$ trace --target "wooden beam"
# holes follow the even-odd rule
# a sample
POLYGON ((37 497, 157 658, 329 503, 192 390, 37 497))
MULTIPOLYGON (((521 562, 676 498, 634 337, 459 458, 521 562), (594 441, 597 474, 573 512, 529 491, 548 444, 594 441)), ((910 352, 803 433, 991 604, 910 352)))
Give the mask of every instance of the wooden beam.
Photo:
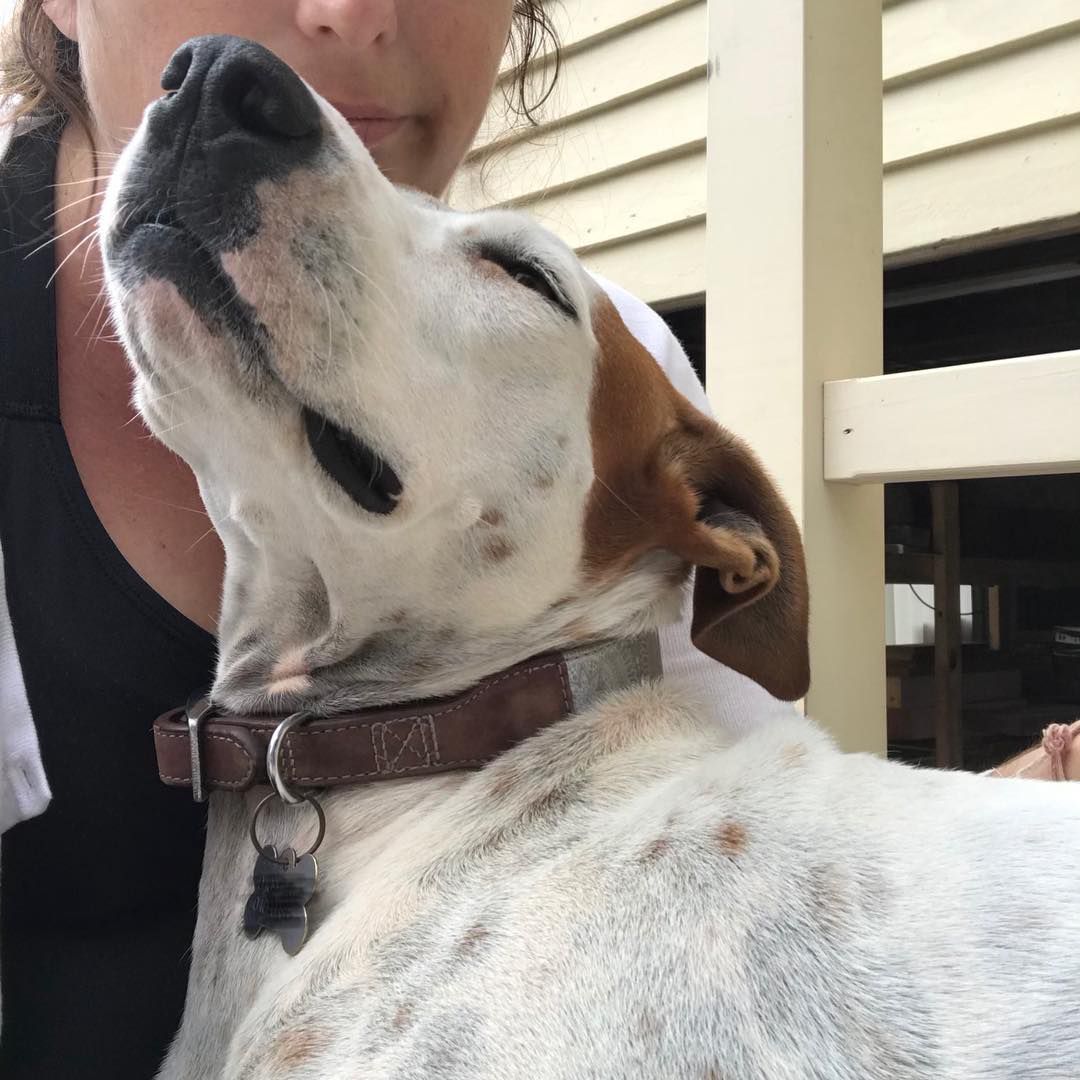
POLYGON ((899 374, 828 382, 825 387, 825 474, 828 480, 867 483, 1080 472, 1080 350, 899 374))
POLYGON ((882 488, 825 484, 822 457, 822 386, 825 381, 880 374, 882 325, 881 8, 864 0, 709 0, 706 284, 707 294, 707 388, 717 417, 758 451, 789 502, 803 531, 811 588, 811 687, 806 709, 848 749, 883 750, 886 731, 882 488))
POLYGON ((959 554, 959 510, 958 485, 953 481, 931 483, 934 603, 935 748, 936 763, 939 768, 960 768, 963 762, 961 633, 959 554))
MULTIPOLYGON (((995 585, 1008 582, 1018 585, 1049 589, 1080 588, 1080 563, 996 558, 962 557, 959 564, 960 582, 966 585, 995 585)), ((930 584, 933 580, 933 555, 921 553, 886 555, 886 581, 890 583, 930 584)))

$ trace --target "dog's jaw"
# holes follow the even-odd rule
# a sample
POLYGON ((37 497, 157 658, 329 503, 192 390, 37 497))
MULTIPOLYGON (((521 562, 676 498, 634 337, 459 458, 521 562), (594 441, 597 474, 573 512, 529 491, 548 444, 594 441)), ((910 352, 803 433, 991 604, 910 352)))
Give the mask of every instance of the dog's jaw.
POLYGON ((629 636, 677 619, 687 565, 670 554, 653 551, 614 581, 589 582, 578 545, 559 572, 546 557, 547 577, 528 570, 485 588, 459 580, 460 605, 448 605, 444 589, 453 565, 475 567, 476 543, 464 528, 453 544, 442 534, 438 550, 408 543, 401 534, 371 537, 355 557, 338 559, 330 544, 320 553, 311 537, 304 551, 291 556, 284 544, 258 539, 275 536, 262 513, 235 505, 218 526, 225 546, 227 570, 219 632, 220 658, 212 697, 223 707, 236 713, 309 711, 320 715, 451 694, 532 655, 612 636, 629 636), (244 527, 254 519, 261 519, 257 534, 244 527), (500 608, 506 613, 500 622, 494 616, 500 608))

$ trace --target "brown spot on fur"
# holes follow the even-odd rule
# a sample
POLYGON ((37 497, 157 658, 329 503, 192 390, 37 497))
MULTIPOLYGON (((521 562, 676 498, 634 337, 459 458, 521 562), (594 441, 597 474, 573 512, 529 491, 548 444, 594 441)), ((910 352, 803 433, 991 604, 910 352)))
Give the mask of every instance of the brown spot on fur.
POLYGON ((482 540, 481 551, 486 560, 493 563, 500 563, 508 559, 516 552, 517 548, 504 536, 494 536, 482 540))
POLYGON ((516 787, 517 778, 514 772, 509 769, 493 770, 491 774, 490 791, 491 796, 500 799, 509 794, 516 787))
POLYGON ((702 1075, 701 1080, 725 1080, 725 1074, 721 1072, 718 1068, 712 1067, 707 1067, 705 1071, 702 1075))
POLYGON ((395 1031, 402 1031, 411 1024, 413 1018, 414 1006, 410 1003, 402 1003, 398 1007, 392 1020, 391 1025, 395 1031))
POLYGON ((312 1058, 322 1044, 322 1035, 312 1028, 294 1028, 286 1030, 276 1041, 272 1053, 276 1065, 286 1068, 292 1068, 300 1065, 312 1058))
POLYGON ((640 862, 651 862, 656 860, 668 853, 672 848, 671 840, 667 837, 662 835, 651 842, 643 851, 640 857, 640 862))
POLYGON ((746 846, 747 834, 745 827, 737 822, 727 822, 718 827, 716 834, 716 839, 721 852, 730 857, 735 857, 744 851, 746 846))
POLYGON ((470 928, 465 934, 457 946, 457 954, 462 957, 472 955, 486 940, 490 935, 490 931, 482 925, 478 924, 470 928))
POLYGON ((810 870, 809 894, 821 925, 828 929, 838 929, 848 918, 852 902, 849 890, 838 868, 834 866, 823 865, 814 867, 810 870))
POLYGON ((571 622, 567 627, 565 632, 568 638, 573 641, 582 641, 592 636, 594 631, 589 620, 583 617, 579 617, 571 622))
POLYGON ((500 527, 504 522, 504 516, 502 512, 495 508, 486 508, 480 516, 479 521, 486 525, 493 527, 500 527))
POLYGON ((639 1034, 647 1040, 652 1040, 660 1033, 663 1027, 663 1023, 657 1013, 653 1010, 646 1007, 641 1010, 638 1025, 639 1034))
POLYGON ((580 783, 561 783, 544 792, 529 804, 526 811, 527 815, 535 818, 552 814, 564 810, 579 797, 580 789, 580 783))
POLYGON ((807 638, 808 607, 805 564, 797 527, 788 509, 753 453, 739 440, 694 408, 673 388, 645 347, 630 333, 607 297, 599 298, 591 316, 599 354, 589 408, 595 480, 586 512, 584 567, 588 581, 602 582, 622 576, 648 552, 662 549, 697 567, 692 632, 695 645, 715 658, 754 679, 775 695, 789 699, 803 696, 809 681, 807 638))

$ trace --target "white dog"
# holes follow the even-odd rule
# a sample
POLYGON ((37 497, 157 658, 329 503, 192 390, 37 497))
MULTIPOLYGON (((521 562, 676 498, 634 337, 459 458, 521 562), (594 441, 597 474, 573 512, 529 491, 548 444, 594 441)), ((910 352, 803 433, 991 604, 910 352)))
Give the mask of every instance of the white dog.
MULTIPOLYGON (((323 787, 327 833, 306 945, 290 957, 272 932, 251 940, 241 931, 255 858, 248 832, 260 791, 214 794, 185 1018, 161 1075, 172 1080, 263 1078, 500 1080, 574 1078, 935 1080, 1080 1077, 1080 788, 918 770, 837 751, 817 728, 785 711, 734 744, 649 671, 648 650, 620 644, 676 617, 691 567, 698 646, 789 700, 807 688, 805 573, 795 525, 751 453, 677 395, 567 248, 518 213, 461 214, 385 181, 347 124, 266 50, 233 38, 201 38, 183 47, 112 178, 102 222, 111 306, 135 367, 137 403, 154 431, 192 465, 228 558, 214 704, 228 714, 277 713, 262 726, 227 725, 201 743, 210 775, 229 753, 259 757, 278 718, 300 713, 268 759, 291 770, 280 789, 323 787), (456 696, 475 683, 538 678, 558 672, 562 719, 475 769, 437 743, 449 704, 405 705, 408 727, 396 729, 384 706, 456 696), (351 734, 366 716, 378 783, 308 774, 294 760, 319 737, 351 734), (513 668, 541 653, 557 659, 513 668)), ((258 842, 310 846, 315 814, 270 802, 257 821, 258 842)), ((162 730, 187 757, 187 732, 162 730)))

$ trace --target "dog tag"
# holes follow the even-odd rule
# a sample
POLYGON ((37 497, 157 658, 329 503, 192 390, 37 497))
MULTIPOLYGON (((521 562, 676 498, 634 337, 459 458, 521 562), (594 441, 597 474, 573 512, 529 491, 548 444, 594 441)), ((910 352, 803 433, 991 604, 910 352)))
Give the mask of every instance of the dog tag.
POLYGON ((244 909, 244 932, 252 940, 266 929, 277 934, 285 951, 290 955, 296 955, 304 943, 308 930, 307 905, 315 891, 319 869, 314 855, 309 852, 298 858, 293 848, 288 847, 279 855, 274 845, 266 845, 260 849, 253 872, 253 890, 244 909))

